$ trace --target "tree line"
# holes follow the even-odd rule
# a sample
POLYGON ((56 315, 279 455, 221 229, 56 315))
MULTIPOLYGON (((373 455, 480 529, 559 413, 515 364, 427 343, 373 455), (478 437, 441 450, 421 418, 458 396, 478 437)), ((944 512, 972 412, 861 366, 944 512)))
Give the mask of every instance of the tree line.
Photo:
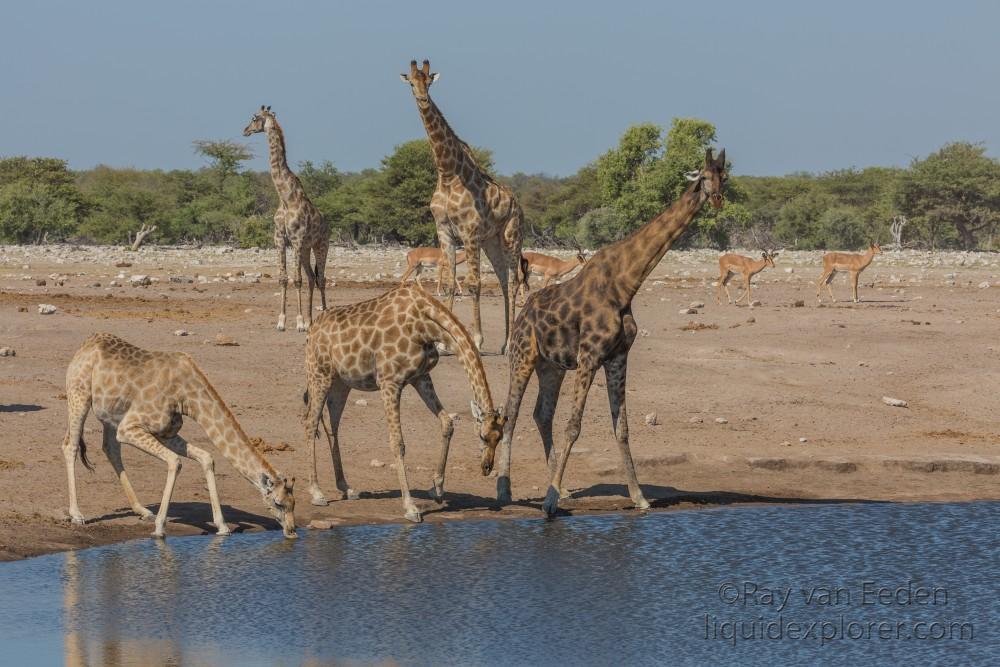
MULTIPOLYGON (((720 211, 705 207, 679 244, 683 247, 833 249, 858 249, 870 241, 893 242, 892 222, 904 247, 937 249, 1000 250, 1000 163, 979 144, 956 141, 904 168, 875 167, 773 177, 733 176, 727 181, 726 204, 720 211)), ((30 244, 61 241, 115 244, 127 243, 139 230, 157 227, 149 240, 162 244, 195 243, 269 247, 272 243, 272 216, 278 202, 268 173, 242 167, 254 155, 248 146, 229 140, 198 140, 192 146, 209 164, 198 170, 142 170, 102 166, 74 172, 60 158, 16 157, 0 158, 0 243, 30 244)), ((685 172, 700 167, 706 148, 716 143, 716 127, 704 120, 677 118, 668 129, 649 123, 628 127, 616 145, 569 177, 519 173, 495 174, 491 151, 475 147, 476 160, 497 180, 513 188, 525 212, 525 243, 538 246, 580 245, 595 248, 620 238, 656 215, 686 189, 685 172)), ((339 243, 436 244, 435 225, 427 207, 437 179, 429 143, 424 138, 400 144, 377 168, 342 173, 331 162, 298 164, 297 174, 339 243)))

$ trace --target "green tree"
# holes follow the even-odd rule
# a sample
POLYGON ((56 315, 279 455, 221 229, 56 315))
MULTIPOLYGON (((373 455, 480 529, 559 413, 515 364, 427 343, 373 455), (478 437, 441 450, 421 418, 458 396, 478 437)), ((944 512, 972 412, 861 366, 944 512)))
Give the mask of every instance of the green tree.
POLYGON ((63 160, 48 158, 13 157, 0 160, 0 240, 13 243, 37 243, 47 240, 53 241, 65 239, 75 233, 88 208, 86 201, 75 182, 74 176, 63 160))
POLYGON ((954 228, 954 238, 964 250, 977 249, 981 235, 993 236, 1000 217, 1000 162, 985 155, 985 147, 979 144, 960 142, 949 144, 922 160, 915 160, 900 186, 900 203, 903 210, 916 224, 930 246, 934 247, 950 240, 945 231, 946 225, 954 228))
POLYGON ((223 140, 214 140, 200 139, 192 142, 195 152, 208 160, 210 164, 210 169, 215 172, 217 180, 217 187, 220 194, 224 191, 227 178, 236 175, 240 170, 241 163, 254 157, 252 150, 247 145, 227 139, 223 140))

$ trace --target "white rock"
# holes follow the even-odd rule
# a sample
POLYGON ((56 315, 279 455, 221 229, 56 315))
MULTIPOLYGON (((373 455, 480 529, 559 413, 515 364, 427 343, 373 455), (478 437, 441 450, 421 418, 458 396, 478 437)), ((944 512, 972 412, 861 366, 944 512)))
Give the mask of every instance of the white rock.
POLYGON ((986 289, 990 287, 990 283, 987 281, 983 281, 977 286, 981 289, 986 289))
POLYGON ((370 463, 370 466, 374 468, 381 468, 386 466, 386 464, 377 459, 372 459, 370 463))
POLYGON ((56 306, 49 304, 38 304, 38 313, 45 315, 49 314, 53 314, 57 312, 56 306))
POLYGON ((358 399, 354 402, 356 406, 364 407, 368 405, 368 403, 367 399, 358 399))
POLYGON ((178 329, 173 332, 173 335, 178 336, 187 336, 192 334, 188 331, 183 329, 178 329))
POLYGON ((147 286, 152 284, 152 281, 148 275, 132 275, 129 280, 130 284, 133 286, 147 286))
POLYGON ((884 396, 882 398, 882 402, 889 406, 896 407, 902 407, 904 408, 909 407, 907 401, 901 399, 884 396))
POLYGON ((800 443, 804 443, 808 442, 808 439, 804 437, 800 437, 799 440, 800 443))
POLYGON ((696 301, 689 304, 689 308, 696 309, 700 309, 705 307, 705 303, 696 301))
POLYGON ((689 417, 688 423, 697 424, 703 423, 703 418, 700 416, 695 415, 690 418, 689 417))
POLYGON ((682 315, 694 315, 699 314, 697 310, 693 308, 687 308, 679 310, 679 314, 682 315))
POLYGON ((729 420, 723 417, 718 417, 713 421, 718 424, 727 424, 729 420))
POLYGON ((0 347, 0 357, 12 357, 17 355, 14 349, 9 347, 0 347))
POLYGON ((643 328, 638 330, 638 335, 641 337, 647 337, 651 334, 650 333, 649 331, 643 328))
POLYGON ((652 412, 645 415, 644 419, 646 424, 650 426, 654 426, 658 425, 658 420, 656 412, 652 412))

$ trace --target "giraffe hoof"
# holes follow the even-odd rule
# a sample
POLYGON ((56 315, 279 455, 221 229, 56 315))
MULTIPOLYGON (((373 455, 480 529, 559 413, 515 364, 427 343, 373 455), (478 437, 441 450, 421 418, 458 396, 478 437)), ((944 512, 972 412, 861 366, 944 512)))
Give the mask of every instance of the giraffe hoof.
POLYGON ((159 531, 154 531, 151 535, 151 537, 155 539, 160 539, 162 540, 166 538, 165 532, 159 531))
POLYGON ((438 487, 436 484, 429 489, 429 494, 434 501, 438 504, 442 504, 444 500, 443 493, 443 487, 438 487))
POLYGON ((70 519, 71 523, 75 525, 82 526, 86 523, 85 519, 82 515, 80 516, 71 516, 70 519))
POLYGON ((543 511, 548 518, 552 518, 556 513, 558 509, 559 491, 554 487, 550 485, 543 504, 543 511))
POLYGON ((155 519, 155 514, 148 510, 144 512, 138 512, 138 517, 140 521, 146 522, 151 521, 155 519))
POLYGON ((361 497, 357 490, 350 488, 349 487, 345 493, 345 498, 348 500, 357 500, 361 497))
POLYGON ((217 529, 216 535, 221 536, 228 536, 232 534, 231 530, 226 523, 218 524, 214 522, 210 522, 209 526, 218 528, 217 529))
POLYGON ((633 501, 635 505, 635 509, 642 511, 650 509, 650 504, 643 496, 638 499, 633 501))
POLYGON ((559 493, 559 499, 567 499, 572 497, 572 492, 565 488, 560 488, 559 493))
POLYGON ((416 523, 422 523, 422 518, 421 513, 416 508, 412 508, 407 510, 404 516, 406 520, 416 523))
POLYGON ((497 492, 496 496, 498 504, 503 505, 509 505, 512 501, 511 485, 509 477, 505 475, 502 475, 497 477, 497 492))
POLYGON ((328 506, 329 502, 324 496, 320 495, 321 496, 313 496, 311 500, 311 504, 315 506, 328 506))

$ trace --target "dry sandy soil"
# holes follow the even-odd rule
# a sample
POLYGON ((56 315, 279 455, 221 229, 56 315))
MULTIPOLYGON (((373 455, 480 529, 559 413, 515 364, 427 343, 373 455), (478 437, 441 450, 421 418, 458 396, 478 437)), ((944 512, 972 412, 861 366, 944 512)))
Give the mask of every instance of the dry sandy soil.
MULTIPOLYGON (((1000 362, 1000 269, 997 256, 949 253, 886 252, 862 277, 862 303, 817 304, 812 283, 821 271, 818 253, 786 253, 756 280, 754 309, 714 303, 715 252, 669 252, 635 299, 634 310, 641 332, 632 350, 628 388, 633 453, 645 491, 655 508, 765 502, 968 500, 1000 498, 997 401, 1000 362), (908 408, 886 406, 884 395, 909 401, 908 408), (678 314, 693 302, 705 302, 696 315, 678 314)), ((0 345, 14 348, 16 356, 0 357, 0 560, 145 536, 152 528, 129 515, 124 497, 100 448, 100 424, 91 416, 85 433, 98 467, 94 474, 78 468, 81 508, 90 521, 80 528, 65 522, 66 482, 60 446, 65 430, 64 374, 67 362, 85 337, 96 331, 113 332, 145 348, 189 351, 200 364, 251 435, 295 449, 267 454, 279 470, 300 479, 298 524, 306 527, 314 518, 338 524, 399 521, 402 513, 395 472, 391 464, 381 405, 376 394, 352 394, 341 429, 348 478, 363 498, 312 508, 305 490, 309 458, 300 424, 304 334, 273 329, 277 303, 273 252, 147 248, 133 254, 116 248, 0 247, 0 345), (218 333, 235 339, 239 346, 215 346, 218 333), (149 276, 152 285, 131 286, 133 275, 149 276), (56 305, 55 314, 39 315, 38 304, 56 305)), ((438 443, 438 425, 411 390, 403 395, 408 469, 426 520, 538 516, 547 481, 539 437, 531 419, 535 385, 529 387, 514 441, 514 506, 500 509, 493 504, 495 480, 480 476, 465 375, 454 358, 443 358, 434 375, 445 406, 459 415, 449 463, 445 505, 437 507, 426 494, 438 443)), ((561 505, 571 512, 619 511, 629 507, 599 375, 566 477, 574 497, 561 505)), ((333 305, 374 297, 405 269, 403 249, 336 249, 329 262, 333 305)), ((274 528, 255 491, 219 456, 220 492, 228 521, 239 530, 274 528)), ((188 464, 178 480, 168 534, 203 534, 211 515, 199 467, 188 464)), ((484 361, 498 405, 507 389, 505 358, 495 355, 502 330, 502 305, 494 290, 483 302, 487 337, 484 361)), ((141 499, 153 504, 161 492, 165 472, 162 463, 128 447, 124 459, 141 499)), ((333 492, 331 465, 324 446, 320 467, 323 487, 333 492)), ((210 446, 198 426, 189 420, 182 431, 196 444, 210 446)), ((849 297, 845 278, 833 285, 839 298, 849 297)), ((556 418, 559 434, 567 416, 565 399, 556 418)), ((469 300, 458 302, 459 316, 469 320, 469 300)))

